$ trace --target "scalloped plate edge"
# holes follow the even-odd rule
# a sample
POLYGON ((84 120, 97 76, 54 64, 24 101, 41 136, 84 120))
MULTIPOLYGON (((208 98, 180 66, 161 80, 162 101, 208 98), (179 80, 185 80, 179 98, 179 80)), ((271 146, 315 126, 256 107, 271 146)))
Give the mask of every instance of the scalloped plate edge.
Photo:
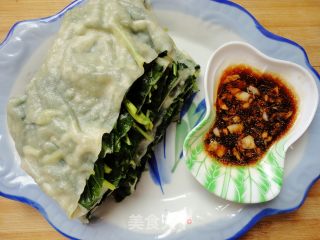
MULTIPOLYGON (((248 15, 255 24, 256 29, 260 32, 266 37, 277 41, 286 43, 292 45, 296 47, 302 51, 304 56, 307 67, 313 72, 320 82, 320 76, 318 72, 314 69, 310 63, 307 55, 305 50, 302 46, 295 42, 291 40, 275 34, 269 31, 262 26, 259 22, 250 12, 240 5, 228 0, 208 0, 211 1, 216 2, 230 6, 238 9, 245 14, 248 15)), ((301 207, 305 200, 309 191, 314 184, 320 179, 320 172, 319 175, 311 182, 306 190, 302 199, 300 203, 296 206, 292 208, 286 209, 276 209, 270 208, 264 209, 258 213, 241 229, 233 236, 228 239, 237 239, 248 231, 259 221, 264 217, 282 213, 286 213, 294 211, 301 207)), ((4 40, 0 44, 0 49, 9 41, 15 29, 19 24, 33 21, 52 22, 57 20, 61 17, 68 11, 77 6, 83 2, 83 0, 75 0, 68 5, 62 10, 56 14, 48 17, 27 20, 16 22, 10 29, 7 35, 4 40)), ((52 227, 61 234, 66 237, 77 240, 77 239, 63 232, 54 225, 49 220, 46 212, 42 206, 36 202, 27 198, 14 195, 7 194, 0 191, 0 196, 27 204, 34 208, 36 208, 52 227)))

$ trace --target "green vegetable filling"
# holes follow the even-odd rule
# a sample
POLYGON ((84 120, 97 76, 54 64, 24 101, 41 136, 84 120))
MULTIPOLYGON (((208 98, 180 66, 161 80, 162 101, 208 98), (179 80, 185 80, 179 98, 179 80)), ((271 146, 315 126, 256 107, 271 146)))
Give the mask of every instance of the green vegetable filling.
POLYGON ((87 181, 84 191, 81 195, 79 202, 85 209, 92 210, 105 196, 112 195, 118 202, 133 192, 139 180, 147 162, 151 159, 153 148, 162 138, 166 129, 171 122, 179 119, 179 114, 186 100, 190 97, 197 91, 196 80, 200 70, 199 65, 195 66, 193 62, 183 59, 181 62, 172 60, 165 52, 158 56, 156 60, 149 64, 144 65, 145 72, 131 87, 123 100, 118 120, 112 131, 102 137, 102 147, 99 157, 94 166, 94 172, 87 181))

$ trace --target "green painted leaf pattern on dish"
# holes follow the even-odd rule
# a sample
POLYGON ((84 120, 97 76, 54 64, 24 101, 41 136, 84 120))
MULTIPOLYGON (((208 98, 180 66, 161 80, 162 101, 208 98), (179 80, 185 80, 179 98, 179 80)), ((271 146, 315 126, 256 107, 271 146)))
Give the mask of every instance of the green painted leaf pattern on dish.
POLYGON ((234 201, 237 202, 242 202, 244 201, 244 197, 246 188, 245 188, 243 183, 244 183, 246 175, 246 171, 248 171, 243 167, 239 167, 236 175, 234 179, 233 177, 234 186, 235 184, 234 201))
POLYGON ((221 175, 220 168, 220 164, 216 163, 214 164, 212 164, 208 170, 207 177, 205 184, 205 188, 209 190, 210 192, 214 192, 217 186, 217 181, 218 179, 221 175))
POLYGON ((190 158, 188 158, 187 163, 187 167, 190 169, 192 169, 194 165, 197 161, 199 162, 203 162, 205 159, 200 161, 198 161, 199 157, 200 153, 203 152, 203 146, 204 145, 200 144, 195 148, 193 149, 191 153, 190 158))
POLYGON ((269 164, 271 168, 271 171, 274 173, 272 178, 273 182, 275 182, 280 188, 282 185, 282 184, 283 178, 282 180, 283 172, 283 167, 280 166, 278 162, 277 157, 282 157, 279 155, 277 156, 275 153, 275 151, 269 151, 267 155, 267 161, 269 164))
POLYGON ((271 186, 269 177, 268 176, 265 172, 261 165, 259 164, 256 169, 259 173, 260 178, 256 181, 260 181, 257 183, 261 191, 260 192, 259 191, 260 195, 261 202, 265 202, 266 200, 266 195, 270 189, 271 186))

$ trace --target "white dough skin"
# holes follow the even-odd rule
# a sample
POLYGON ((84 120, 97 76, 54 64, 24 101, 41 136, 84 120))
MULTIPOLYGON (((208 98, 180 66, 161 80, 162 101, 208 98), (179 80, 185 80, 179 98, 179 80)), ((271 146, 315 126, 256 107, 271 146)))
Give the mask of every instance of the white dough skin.
POLYGON ((93 172, 93 167, 101 148, 101 141, 103 134, 111 131, 118 117, 122 101, 126 92, 136 79, 143 74, 143 62, 149 63, 154 60, 160 52, 166 51, 170 54, 174 54, 174 43, 165 31, 155 23, 152 14, 146 9, 142 0, 89 0, 84 6, 76 8, 65 15, 61 28, 57 37, 48 53, 46 60, 27 86, 24 96, 11 99, 8 106, 8 122, 10 131, 22 160, 22 165, 48 195, 55 199, 71 218, 84 216, 89 211, 78 204, 80 196, 84 189, 86 181, 93 172))

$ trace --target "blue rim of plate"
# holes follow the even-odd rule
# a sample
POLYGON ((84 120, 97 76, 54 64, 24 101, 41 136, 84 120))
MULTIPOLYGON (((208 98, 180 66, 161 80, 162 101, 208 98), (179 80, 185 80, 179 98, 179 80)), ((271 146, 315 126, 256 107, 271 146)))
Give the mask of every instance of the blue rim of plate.
MULTIPOLYGON (((295 42, 291 40, 275 34, 269 31, 262 26, 259 22, 250 12, 240 5, 228 0, 209 0, 215 2, 216 2, 230 6, 238 9, 244 13, 248 15, 255 24, 256 28, 266 37, 280 42, 284 42, 294 46, 298 48, 303 52, 305 59, 306 64, 311 71, 316 75, 320 82, 320 76, 318 72, 314 69, 310 63, 309 59, 305 50, 302 46, 295 42)), ((228 239, 236 239, 240 237, 250 230, 254 225, 264 217, 273 215, 277 214, 293 212, 294 211, 301 207, 306 199, 308 193, 311 188, 320 178, 320 173, 310 184, 307 188, 301 201, 298 205, 292 208, 284 209, 280 209, 268 208, 264 209, 258 213, 241 229, 233 236, 228 239)), ((67 234, 63 232, 52 223, 49 218, 45 210, 41 205, 34 201, 27 198, 13 195, 6 194, 0 191, 0 196, 13 200, 21 202, 31 206, 39 211, 40 213, 53 228, 61 234, 69 239, 78 240, 78 239, 67 234)), ((79 5, 83 0, 75 0, 58 13, 49 17, 28 20, 16 22, 11 28, 2 43, 0 43, 0 48, 9 40, 15 29, 20 23, 30 22, 35 21, 39 21, 50 22, 55 21, 64 15, 66 12, 79 5)))

